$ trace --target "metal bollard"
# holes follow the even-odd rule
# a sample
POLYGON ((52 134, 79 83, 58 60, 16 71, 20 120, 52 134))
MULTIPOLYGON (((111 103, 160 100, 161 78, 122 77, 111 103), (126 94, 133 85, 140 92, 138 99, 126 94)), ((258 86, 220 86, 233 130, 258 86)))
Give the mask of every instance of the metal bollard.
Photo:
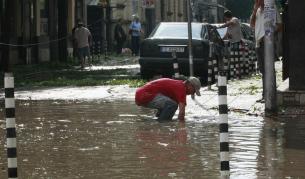
POLYGON ((240 61, 241 53, 241 45, 238 41, 237 45, 236 54, 235 62, 236 72, 236 77, 237 79, 241 79, 241 75, 240 64, 241 59, 240 61))
POLYGON ((234 64, 235 60, 234 62, 235 58, 235 53, 232 47, 232 50, 230 52, 230 76, 229 74, 230 78, 230 79, 234 79, 235 77, 234 64))
POLYGON ((222 177, 226 177, 228 178, 230 174, 229 159, 229 143, 228 122, 228 115, 227 94, 227 83, 226 72, 222 71, 220 73, 219 71, 218 86, 219 106, 219 126, 220 146, 220 169, 221 175, 222 177))
POLYGON ((4 85, 5 89, 5 112, 6 120, 7 140, 7 147, 8 167, 8 178, 11 179, 18 178, 17 175, 17 155, 16 134, 15 113, 15 109, 14 88, 14 78, 12 73, 5 73, 4 85))
POLYGON ((239 49, 240 51, 239 50, 240 68, 240 76, 242 79, 245 74, 245 65, 246 67, 245 62, 245 49, 246 45, 245 44, 243 45, 241 44, 239 49))
POLYGON ((172 53, 173 61, 174 76, 175 79, 178 79, 180 77, 179 70, 179 66, 177 57, 176 52, 177 51, 173 51, 172 53))
POLYGON ((249 50, 249 59, 250 63, 249 67, 249 71, 251 75, 254 73, 254 65, 255 67, 254 62, 253 51, 251 47, 249 50))
POLYGON ((228 80, 230 77, 230 58, 231 54, 229 53, 231 53, 229 40, 224 40, 225 44, 225 48, 223 62, 224 67, 223 70, 226 71, 227 75, 228 80))
POLYGON ((105 38, 104 42, 103 46, 104 44, 104 60, 108 60, 109 59, 108 52, 108 43, 106 39, 105 38))
POLYGON ((257 74, 257 62, 256 57, 255 50, 252 49, 251 52, 251 59, 252 63, 251 61, 252 65, 252 72, 253 74, 257 74))
POLYGON ((213 42, 210 42, 209 45, 209 52, 208 67, 208 82, 207 80, 208 84, 208 88, 210 91, 212 83, 213 69, 213 58, 212 60, 213 54, 213 42))
POLYGON ((92 44, 89 49, 90 51, 88 58, 88 62, 89 68, 91 66, 94 60, 94 57, 96 53, 96 46, 93 40, 92 44))
POLYGON ((254 70, 255 75, 256 74, 260 73, 258 63, 256 54, 254 49, 253 51, 253 60, 254 66, 253 64, 254 68, 253 66, 254 70))
POLYGON ((244 72, 245 70, 245 75, 249 75, 249 69, 250 71, 249 66, 250 66, 249 63, 250 65, 249 54, 249 47, 247 46, 245 46, 244 57, 245 55, 245 62, 244 60, 245 64, 245 67, 244 72))
POLYGON ((238 67, 238 60, 239 56, 238 58, 238 52, 236 48, 234 52, 234 58, 235 56, 234 61, 234 78, 237 79, 238 79, 239 74, 238 67))
POLYGON ((100 39, 97 43, 97 48, 98 60, 100 61, 101 60, 102 48, 100 39))
POLYGON ((230 45, 229 40, 224 40, 225 46, 224 54, 223 59, 223 65, 224 69, 228 74, 229 66, 230 50, 230 45))
POLYGON ((90 51, 91 49, 91 56, 95 55, 96 53, 96 44, 93 40, 92 45, 90 51))
POLYGON ((224 69, 227 73, 229 69, 228 66, 228 58, 225 56, 223 59, 224 67, 224 69))
POLYGON ((214 74, 215 83, 217 83, 218 77, 218 63, 216 57, 214 60, 213 58, 213 62, 214 74))

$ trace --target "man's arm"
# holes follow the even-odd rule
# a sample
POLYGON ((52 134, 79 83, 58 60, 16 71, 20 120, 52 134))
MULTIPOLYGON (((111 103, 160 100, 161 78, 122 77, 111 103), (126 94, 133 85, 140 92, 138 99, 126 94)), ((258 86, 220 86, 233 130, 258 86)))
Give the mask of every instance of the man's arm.
POLYGON ((222 25, 217 28, 222 28, 236 25, 238 22, 235 21, 237 20, 231 19, 232 20, 228 21, 222 25))
POLYGON ((180 103, 178 104, 179 108, 179 111, 178 118, 180 121, 184 121, 185 119, 185 104, 184 103, 180 103))

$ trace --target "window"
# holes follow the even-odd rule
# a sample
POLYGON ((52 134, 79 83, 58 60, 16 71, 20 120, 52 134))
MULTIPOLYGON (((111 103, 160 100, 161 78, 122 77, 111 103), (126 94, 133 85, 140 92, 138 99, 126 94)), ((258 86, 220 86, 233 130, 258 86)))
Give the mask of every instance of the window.
MULTIPOLYGON (((153 33, 152 37, 155 38, 168 38, 187 39, 188 37, 188 27, 187 23, 179 24, 181 23, 173 23, 169 24, 161 24, 159 25, 157 30, 153 33)), ((195 39, 201 39, 203 34, 204 34, 203 29, 201 24, 192 24, 192 38, 195 39)))

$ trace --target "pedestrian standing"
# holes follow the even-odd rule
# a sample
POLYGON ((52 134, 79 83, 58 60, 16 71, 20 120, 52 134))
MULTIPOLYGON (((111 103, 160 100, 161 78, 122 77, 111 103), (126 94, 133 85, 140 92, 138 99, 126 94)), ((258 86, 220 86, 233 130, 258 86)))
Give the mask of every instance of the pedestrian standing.
POLYGON ((222 28, 227 27, 227 29, 226 33, 223 38, 229 40, 232 54, 235 54, 231 57, 234 57, 234 63, 232 59, 230 66, 231 64, 231 66, 235 65, 236 69, 236 71, 235 72, 238 77, 240 77, 240 69, 239 65, 240 61, 240 48, 242 37, 242 35, 240 21, 237 17, 234 17, 231 11, 227 10, 224 13, 225 24, 222 25, 217 28, 222 28))
MULTIPOLYGON (((262 84, 263 88, 262 97, 258 102, 264 102, 265 97, 264 97, 266 89, 265 88, 266 84, 265 77, 265 67, 264 62, 265 64, 265 59, 264 38, 265 34, 264 21, 265 23, 264 16, 264 0, 256 0, 254 6, 250 19, 250 23, 251 27, 254 27, 255 35, 256 54, 258 62, 258 66, 259 70, 262 75, 262 84)), ((281 19, 279 13, 276 8, 276 27, 275 32, 281 31, 282 20, 281 19)))
POLYGON ((133 20, 130 25, 129 28, 129 33, 131 36, 132 53, 132 55, 137 56, 139 55, 140 43, 140 39, 142 31, 141 22, 140 24, 139 17, 137 15, 133 15, 133 20))
POLYGON ((239 19, 237 17, 233 17, 233 15, 231 11, 227 10, 224 13, 224 18, 226 22, 226 23, 218 27, 221 28, 227 27, 227 30, 225 36, 222 38, 229 40, 231 44, 236 43, 241 41, 242 37, 242 35, 240 23, 239 19))
POLYGON ((121 54, 122 53, 122 49, 124 44, 126 40, 126 34, 123 28, 122 27, 122 19, 120 19, 122 18, 118 19, 118 23, 116 25, 114 29, 114 37, 116 41, 117 46, 116 47, 116 52, 117 54, 121 54))
POLYGON ((92 43, 92 37, 90 32, 89 29, 88 30, 80 20, 77 25, 77 27, 74 32, 74 37, 77 48, 77 53, 81 66, 82 70, 84 68, 86 56, 88 59, 90 55, 90 46, 92 43))
POLYGON ((178 119, 183 122, 185 119, 186 95, 194 95, 196 92, 196 95, 200 96, 200 92, 201 84, 198 78, 194 77, 190 77, 190 78, 184 81, 180 80, 176 80, 167 78, 163 78, 156 80, 152 81, 137 89, 135 96, 135 101, 137 105, 158 110, 156 116, 158 117, 158 121, 172 120, 175 113, 179 106, 179 110, 178 119))

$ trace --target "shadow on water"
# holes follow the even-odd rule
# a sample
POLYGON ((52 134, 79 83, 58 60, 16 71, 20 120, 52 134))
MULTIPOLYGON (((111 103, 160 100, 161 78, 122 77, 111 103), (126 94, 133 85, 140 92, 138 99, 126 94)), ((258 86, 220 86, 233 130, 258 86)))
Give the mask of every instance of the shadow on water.
POLYGON ((263 132, 260 141, 260 150, 258 159, 260 170, 258 175, 261 179, 265 176, 269 176, 271 178, 305 178, 304 168, 305 166, 305 120, 301 116, 297 118, 280 118, 278 122, 271 119, 266 118, 264 123, 263 132))
MULTIPOLYGON (((218 126, 216 117, 194 111, 188 112, 189 119, 184 123, 177 122, 159 123, 152 119, 153 111, 139 107, 128 101, 117 101, 113 102, 103 101, 86 102, 70 101, 17 101, 16 115, 17 125, 18 155, 18 170, 20 178, 35 178, 39 179, 48 178, 65 178, 69 179, 86 178, 90 179, 111 178, 219 178, 219 143, 218 126)), ((292 122, 276 122, 271 120, 246 116, 230 115, 229 123, 230 127, 230 156, 231 178, 266 178, 305 177, 302 171, 305 166, 304 158, 305 154, 304 140, 305 136, 305 121, 299 120, 292 122)), ((0 178, 6 178, 6 151, 4 147, 0 152, 0 178)), ((1 136, 5 136, 5 123, 1 117, 0 124, 1 128, 0 132, 1 136)), ((1 137, 0 142, 1 147, 5 145, 5 138, 1 137)), ((1 110, 1 116, 5 113, 1 110)))

